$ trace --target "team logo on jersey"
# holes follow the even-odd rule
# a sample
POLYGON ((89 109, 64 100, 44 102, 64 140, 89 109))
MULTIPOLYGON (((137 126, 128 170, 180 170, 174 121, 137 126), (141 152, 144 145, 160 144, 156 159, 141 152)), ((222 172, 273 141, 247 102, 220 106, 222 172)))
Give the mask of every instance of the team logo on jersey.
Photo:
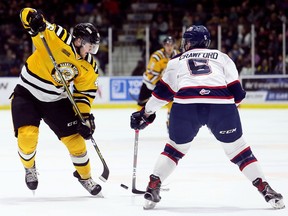
MULTIPOLYGON (((75 76, 77 76, 79 72, 76 66, 68 62, 66 62, 58 64, 58 68, 61 73, 63 77, 66 82, 69 82, 73 80, 75 76)), ((55 69, 55 67, 52 72, 52 76, 56 82, 61 83, 62 83, 61 79, 55 69)))
POLYGON ((201 95, 208 95, 210 92, 210 90, 202 89, 201 90, 199 93, 201 95))

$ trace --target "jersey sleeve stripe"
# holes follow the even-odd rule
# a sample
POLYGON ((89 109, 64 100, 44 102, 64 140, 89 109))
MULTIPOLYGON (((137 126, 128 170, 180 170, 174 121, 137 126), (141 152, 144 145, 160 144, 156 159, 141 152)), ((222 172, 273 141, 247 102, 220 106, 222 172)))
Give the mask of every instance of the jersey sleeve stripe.
POLYGON ((160 57, 156 54, 152 55, 152 57, 153 58, 157 61, 160 61, 160 57))
POLYGON ((72 41, 72 35, 68 33, 68 35, 66 37, 63 41, 68 45, 70 45, 72 41))
POLYGON ((55 30, 56 35, 59 37, 60 37, 61 33, 62 35, 63 29, 61 26, 57 25, 56 29, 55 30))
POLYGON ((92 56, 91 55, 87 55, 87 60, 91 65, 92 63, 92 56))
POLYGON ((93 66, 95 73, 98 74, 98 66, 95 61, 95 64, 93 66))
POLYGON ((78 97, 74 97, 75 102, 78 104, 78 103, 82 103, 90 107, 91 107, 90 102, 88 102, 83 98, 79 99, 78 97))
POLYGON ((55 32, 58 37, 64 42, 68 45, 70 45, 72 41, 72 37, 67 31, 67 30, 62 27, 58 25, 57 25, 55 29, 55 32))
POLYGON ((160 74, 160 70, 159 72, 154 70, 146 70, 151 74, 152 74, 156 76, 159 76, 160 74))
POLYGON ((74 85, 73 90, 73 94, 77 97, 82 97, 82 96, 91 98, 91 99, 95 99, 97 90, 95 89, 91 89, 83 91, 78 91, 74 85), (79 95, 83 95, 81 96, 79 95))
POLYGON ((64 30, 60 33, 59 38, 61 38, 62 41, 63 39, 63 38, 65 35, 66 31, 64 30))
MULTIPOLYGON (((81 95, 87 98, 88 97, 92 99, 95 99, 96 95, 95 93, 91 93, 91 94, 83 92, 79 92, 78 95, 81 95)), ((78 94, 76 92, 74 95, 77 97, 76 95, 78 94)))
POLYGON ((91 64, 91 65, 96 73, 98 73, 98 68, 96 62, 93 58, 91 54, 88 54, 85 58, 86 61, 90 64, 91 64))

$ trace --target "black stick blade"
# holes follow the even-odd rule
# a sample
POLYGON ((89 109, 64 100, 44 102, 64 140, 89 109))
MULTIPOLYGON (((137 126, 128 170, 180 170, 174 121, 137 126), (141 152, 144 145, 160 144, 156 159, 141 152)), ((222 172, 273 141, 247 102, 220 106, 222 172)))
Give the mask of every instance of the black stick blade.
POLYGON ((98 178, 104 182, 106 182, 109 176, 110 170, 109 172, 108 166, 104 166, 104 169, 102 175, 98 178))
POLYGON ((141 191, 134 188, 133 190, 132 188, 132 193, 137 194, 145 194, 145 191, 141 191))

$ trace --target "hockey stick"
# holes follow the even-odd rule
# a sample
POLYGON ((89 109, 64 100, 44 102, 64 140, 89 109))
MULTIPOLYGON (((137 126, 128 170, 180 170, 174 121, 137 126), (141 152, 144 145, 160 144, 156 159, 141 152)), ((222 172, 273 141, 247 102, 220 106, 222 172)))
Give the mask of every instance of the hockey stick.
POLYGON ((135 131, 134 148, 133 166, 132 185, 132 193, 137 194, 144 194, 145 192, 146 191, 141 191, 136 189, 136 175, 137 163, 138 147, 139 134, 139 130, 136 129, 135 131))
MULTIPOLYGON (((40 37, 44 45, 53 64, 56 72, 58 76, 59 76, 64 87, 67 93, 69 99, 74 108, 76 113, 83 124, 85 124, 85 121, 76 103, 75 102, 70 90, 62 74, 59 69, 55 59, 49 46, 48 45, 43 33, 40 32, 40 37)), ((103 165, 103 170, 102 175, 98 178, 101 180, 105 182, 108 179, 109 175, 109 169, 100 151, 100 150, 93 137, 92 136, 90 140, 91 140, 96 151, 103 165)))

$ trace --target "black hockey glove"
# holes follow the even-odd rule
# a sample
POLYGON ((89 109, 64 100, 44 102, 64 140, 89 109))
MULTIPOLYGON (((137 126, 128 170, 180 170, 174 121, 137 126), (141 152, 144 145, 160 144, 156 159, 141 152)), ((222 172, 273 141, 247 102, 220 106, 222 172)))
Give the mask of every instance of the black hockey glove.
POLYGON ((34 12, 30 12, 30 16, 28 20, 30 28, 31 28, 31 32, 35 35, 39 33, 40 32, 44 31, 46 28, 46 24, 44 18, 42 14, 36 11, 34 12))
POLYGON ((130 126, 132 129, 139 130, 146 128, 149 124, 153 122, 156 117, 156 115, 155 113, 150 115, 147 117, 144 115, 145 110, 145 106, 141 111, 133 112, 130 118, 130 126))
POLYGON ((93 114, 89 114, 89 115, 84 117, 85 123, 85 124, 80 121, 79 122, 77 128, 78 132, 83 138, 87 140, 92 138, 92 136, 95 130, 95 125, 94 118, 93 114))

